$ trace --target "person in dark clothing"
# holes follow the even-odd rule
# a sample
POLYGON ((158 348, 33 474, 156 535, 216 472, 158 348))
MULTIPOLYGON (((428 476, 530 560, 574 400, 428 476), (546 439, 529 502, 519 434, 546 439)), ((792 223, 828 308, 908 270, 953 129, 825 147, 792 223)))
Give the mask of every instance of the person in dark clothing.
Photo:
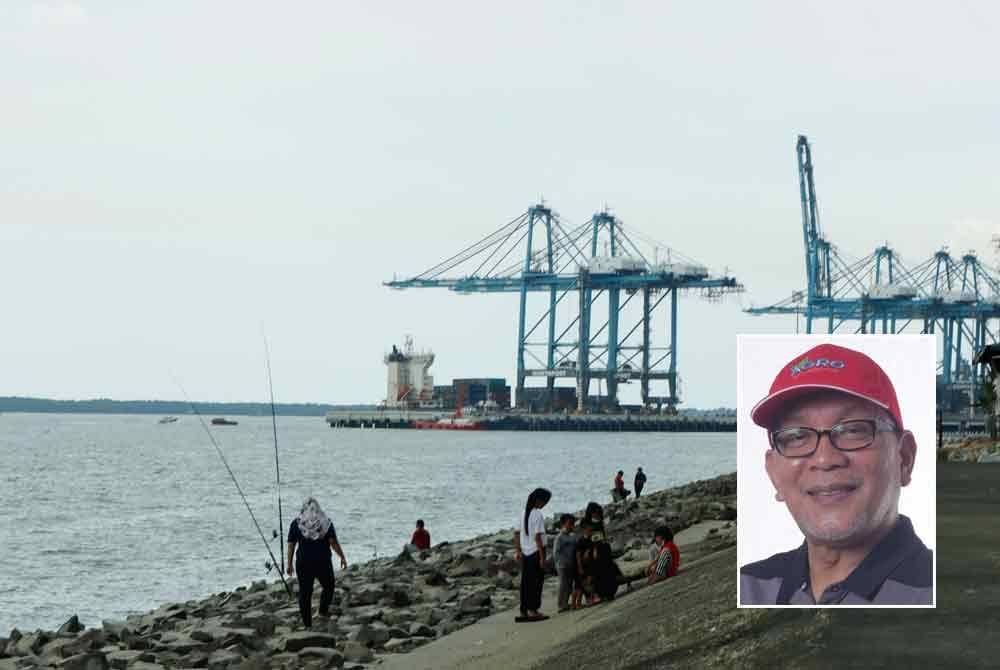
POLYGON ((521 562, 520 606, 520 615, 515 621, 540 621, 549 618, 540 612, 545 560, 545 532, 544 517, 541 510, 551 498, 551 493, 543 488, 536 488, 528 497, 523 515, 519 516, 517 529, 514 535, 515 559, 521 562))
POLYGON ((417 550, 425 550, 430 548, 431 544, 431 540, 429 532, 425 529, 423 519, 416 520, 416 528, 412 535, 410 542, 417 550))
MULTIPOLYGON (((576 580, 575 589, 580 592, 581 596, 585 594, 587 598, 588 604, 593 602, 595 594, 593 586, 592 561, 593 557, 593 544, 592 540, 593 530, 592 524, 586 518, 580 523, 581 535, 575 546, 576 560, 576 580)), ((576 604, 574 608, 578 608, 581 598, 576 596, 576 591, 574 595, 576 604)))
POLYGON ((598 502, 589 502, 586 508, 584 517, 593 531, 592 542, 604 541, 603 508, 598 502))
POLYGON ((331 549, 339 555, 342 570, 347 567, 346 559, 337 539, 333 524, 313 497, 309 497, 303 503, 300 514, 289 526, 287 545, 287 572, 289 576, 297 574, 299 586, 299 606, 303 624, 307 629, 312 627, 312 597, 314 581, 318 579, 322 587, 319 608, 319 616, 328 616, 334 593, 335 580, 331 557, 331 549))
POLYGON ((634 482, 635 496, 637 500, 639 498, 646 481, 646 476, 641 467, 639 467, 635 475, 634 482))
POLYGON ((587 507, 585 513, 585 519, 592 530, 590 540, 592 544, 591 561, 589 573, 592 579, 594 593, 596 597, 592 602, 597 602, 613 599, 618 589, 617 579, 622 573, 612 557, 611 546, 605 528, 603 518, 603 509, 598 502, 590 502, 587 507))

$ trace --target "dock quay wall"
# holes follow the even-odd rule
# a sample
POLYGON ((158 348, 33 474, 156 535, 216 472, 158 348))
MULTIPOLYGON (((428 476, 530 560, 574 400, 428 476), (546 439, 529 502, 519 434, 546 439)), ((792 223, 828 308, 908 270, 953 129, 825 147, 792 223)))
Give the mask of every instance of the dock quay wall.
MULTIPOLYGON (((519 414, 509 413, 481 420, 483 428, 489 430, 530 431, 657 432, 736 432, 736 423, 733 417, 710 417, 700 418, 681 416, 629 414, 601 414, 579 415, 555 414, 519 414)), ((333 428, 347 428, 414 429, 417 421, 425 422, 448 418, 450 414, 441 412, 387 411, 381 412, 331 412, 326 415, 326 422, 333 428)), ((482 417, 468 417, 474 421, 482 417)))

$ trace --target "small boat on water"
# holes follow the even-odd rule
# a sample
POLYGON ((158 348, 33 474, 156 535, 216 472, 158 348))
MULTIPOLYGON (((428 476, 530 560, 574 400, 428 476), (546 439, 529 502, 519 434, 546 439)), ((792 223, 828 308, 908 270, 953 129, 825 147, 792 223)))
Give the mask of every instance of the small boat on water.
POLYGON ((448 430, 483 430, 487 428, 484 421, 462 417, 449 417, 436 420, 417 420, 413 422, 413 427, 417 429, 448 430))
POLYGON ((211 420, 211 425, 225 426, 229 426, 238 425, 237 421, 226 419, 227 418, 216 417, 211 420))
POLYGON ((164 424, 173 423, 179 420, 176 416, 164 416, 157 422, 160 424, 164 424))

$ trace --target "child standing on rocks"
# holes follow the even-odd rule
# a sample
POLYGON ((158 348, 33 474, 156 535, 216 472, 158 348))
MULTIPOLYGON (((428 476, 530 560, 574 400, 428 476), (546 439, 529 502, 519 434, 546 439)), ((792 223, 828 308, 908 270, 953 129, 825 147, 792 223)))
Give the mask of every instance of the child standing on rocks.
POLYGON ((559 613, 569 609, 569 598, 574 589, 574 585, 576 581, 576 547, 578 538, 574 532, 574 528, 576 520, 573 514, 563 514, 560 519, 560 532, 554 540, 553 553, 557 572, 560 579, 557 603, 559 613))

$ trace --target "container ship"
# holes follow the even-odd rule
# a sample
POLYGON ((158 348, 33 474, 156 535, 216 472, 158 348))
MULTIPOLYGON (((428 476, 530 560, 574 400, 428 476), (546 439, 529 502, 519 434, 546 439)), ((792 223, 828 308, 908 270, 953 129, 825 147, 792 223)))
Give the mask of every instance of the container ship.
POLYGON ((412 337, 406 336, 402 347, 394 345, 383 357, 388 373, 386 398, 377 406, 366 410, 336 409, 327 413, 326 422, 333 428, 446 430, 453 431, 507 430, 554 431, 616 431, 735 432, 735 414, 730 411, 719 415, 671 415, 625 408, 583 413, 576 412, 575 388, 556 387, 548 402, 542 402, 545 387, 524 389, 529 394, 524 408, 512 409, 510 387, 503 378, 472 378, 454 379, 451 385, 436 386, 429 370, 435 359, 434 352, 414 349, 412 337))

